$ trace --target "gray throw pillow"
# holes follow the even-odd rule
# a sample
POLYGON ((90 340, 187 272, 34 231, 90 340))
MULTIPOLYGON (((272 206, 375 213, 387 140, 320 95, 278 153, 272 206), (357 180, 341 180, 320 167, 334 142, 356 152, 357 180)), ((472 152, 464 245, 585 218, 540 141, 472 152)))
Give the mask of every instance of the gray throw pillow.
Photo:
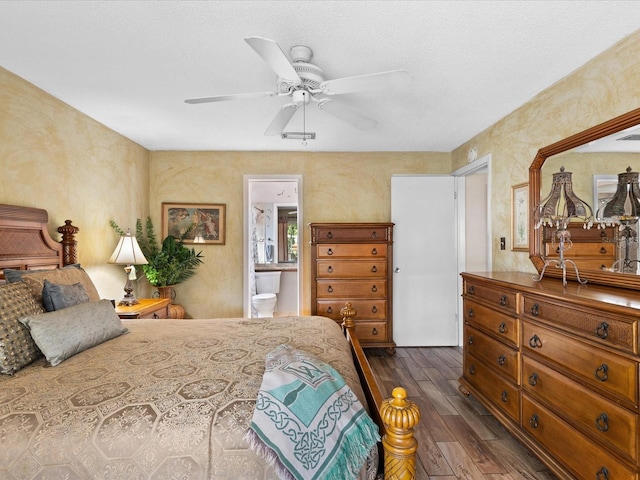
POLYGON ((55 366, 70 357, 89 348, 121 335, 127 331, 109 300, 103 300, 96 302, 86 302, 60 310, 22 318, 19 320, 29 328, 31 336, 50 364, 55 366))
POLYGON ((77 283, 72 285, 55 284, 45 279, 42 293, 43 305, 47 312, 59 310, 90 301, 89 297, 85 289, 81 283, 77 283))

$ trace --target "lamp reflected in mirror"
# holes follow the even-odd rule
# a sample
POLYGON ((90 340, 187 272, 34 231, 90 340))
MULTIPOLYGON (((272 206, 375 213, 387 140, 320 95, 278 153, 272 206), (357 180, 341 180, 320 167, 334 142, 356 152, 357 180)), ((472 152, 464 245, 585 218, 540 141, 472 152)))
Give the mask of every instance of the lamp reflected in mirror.
POLYGON ((637 273, 639 261, 638 256, 638 221, 640 217, 640 189, 638 172, 633 172, 631 167, 627 167, 626 171, 618 174, 618 182, 615 194, 606 201, 596 213, 596 220, 598 227, 614 225, 619 227, 619 233, 617 241, 625 257, 618 258, 611 267, 610 271, 625 273, 637 273))
POLYGON ((556 229, 554 238, 558 241, 558 258, 547 258, 539 275, 533 278, 537 281, 541 281, 548 267, 562 269, 563 286, 567 284, 566 272, 568 266, 573 267, 578 282, 583 284, 587 281, 580 278, 577 265, 572 260, 565 258, 565 251, 572 248, 571 235, 568 229, 569 223, 582 222, 583 228, 588 229, 593 225, 593 213, 590 206, 573 192, 572 177, 572 172, 565 172, 564 167, 560 167, 560 172, 553 174, 551 192, 536 207, 534 211, 534 228, 539 229, 546 226, 556 229))

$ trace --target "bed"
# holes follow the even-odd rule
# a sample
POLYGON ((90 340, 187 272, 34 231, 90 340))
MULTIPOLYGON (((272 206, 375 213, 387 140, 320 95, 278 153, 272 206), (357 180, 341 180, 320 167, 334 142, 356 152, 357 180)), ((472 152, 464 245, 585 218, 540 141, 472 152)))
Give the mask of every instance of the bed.
MULTIPOLYGON (((54 367, 42 355, 9 375, 0 375, 0 477, 22 479, 55 478, 112 478, 259 479, 278 478, 272 467, 249 447, 244 435, 252 420, 265 369, 265 357, 282 346, 306 352, 337 370, 380 428, 384 478, 415 479, 415 455, 417 444, 412 434, 420 413, 401 387, 394 389, 392 398, 384 399, 354 332, 355 311, 348 303, 343 310, 343 329, 326 317, 292 317, 265 319, 124 320, 121 325, 127 331, 69 356, 54 367)), ((75 234, 79 231, 69 220, 59 228, 63 241, 54 242, 47 231, 48 213, 42 209, 0 205, 0 270, 59 272, 70 269, 77 275, 75 234)), ((95 298, 79 307, 77 318, 92 314, 94 308, 104 308, 103 301, 95 298)), ((51 322, 42 322, 43 316, 36 314, 26 317, 32 319, 31 334, 36 338, 35 324, 51 329, 51 322)), ((12 297, 0 295, 0 310, 9 304, 12 297)))

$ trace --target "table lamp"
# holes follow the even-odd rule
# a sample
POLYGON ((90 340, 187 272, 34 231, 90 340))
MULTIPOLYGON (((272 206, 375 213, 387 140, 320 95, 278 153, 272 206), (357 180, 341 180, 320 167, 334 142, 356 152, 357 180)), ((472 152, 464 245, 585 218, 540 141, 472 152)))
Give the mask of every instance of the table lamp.
POLYGON ((132 281, 136 279, 135 265, 147 264, 148 262, 141 250, 135 236, 131 235, 130 229, 127 229, 126 235, 121 236, 115 249, 108 262, 114 264, 125 265, 124 269, 127 276, 127 280, 124 288, 125 294, 121 301, 117 304, 120 306, 131 306, 139 303, 133 292, 133 285, 132 281))

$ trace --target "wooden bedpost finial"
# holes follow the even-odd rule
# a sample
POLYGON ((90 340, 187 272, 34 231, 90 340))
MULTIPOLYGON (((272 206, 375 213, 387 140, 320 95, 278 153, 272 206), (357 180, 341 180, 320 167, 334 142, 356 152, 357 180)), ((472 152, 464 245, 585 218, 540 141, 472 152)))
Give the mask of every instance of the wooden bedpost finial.
POLYGON ((77 243, 74 236, 80 231, 78 227, 71 225, 72 220, 65 220, 65 225, 58 227, 57 231, 62 234, 62 238, 61 242, 63 249, 63 264, 66 265, 77 263, 77 253, 76 249, 77 243))
POLYGON ((340 310, 340 314, 342 315, 343 319, 343 327, 348 328, 355 328, 355 322, 353 318, 358 313, 353 307, 351 302, 347 302, 344 307, 340 310))
POLYGON ((413 434, 413 429, 420 420, 420 412, 417 405, 407 399, 407 391, 401 387, 395 387, 392 392, 393 398, 384 400, 380 409, 380 413, 386 432, 382 440, 385 453, 385 480, 410 480, 415 479, 415 455, 418 443, 413 434))

